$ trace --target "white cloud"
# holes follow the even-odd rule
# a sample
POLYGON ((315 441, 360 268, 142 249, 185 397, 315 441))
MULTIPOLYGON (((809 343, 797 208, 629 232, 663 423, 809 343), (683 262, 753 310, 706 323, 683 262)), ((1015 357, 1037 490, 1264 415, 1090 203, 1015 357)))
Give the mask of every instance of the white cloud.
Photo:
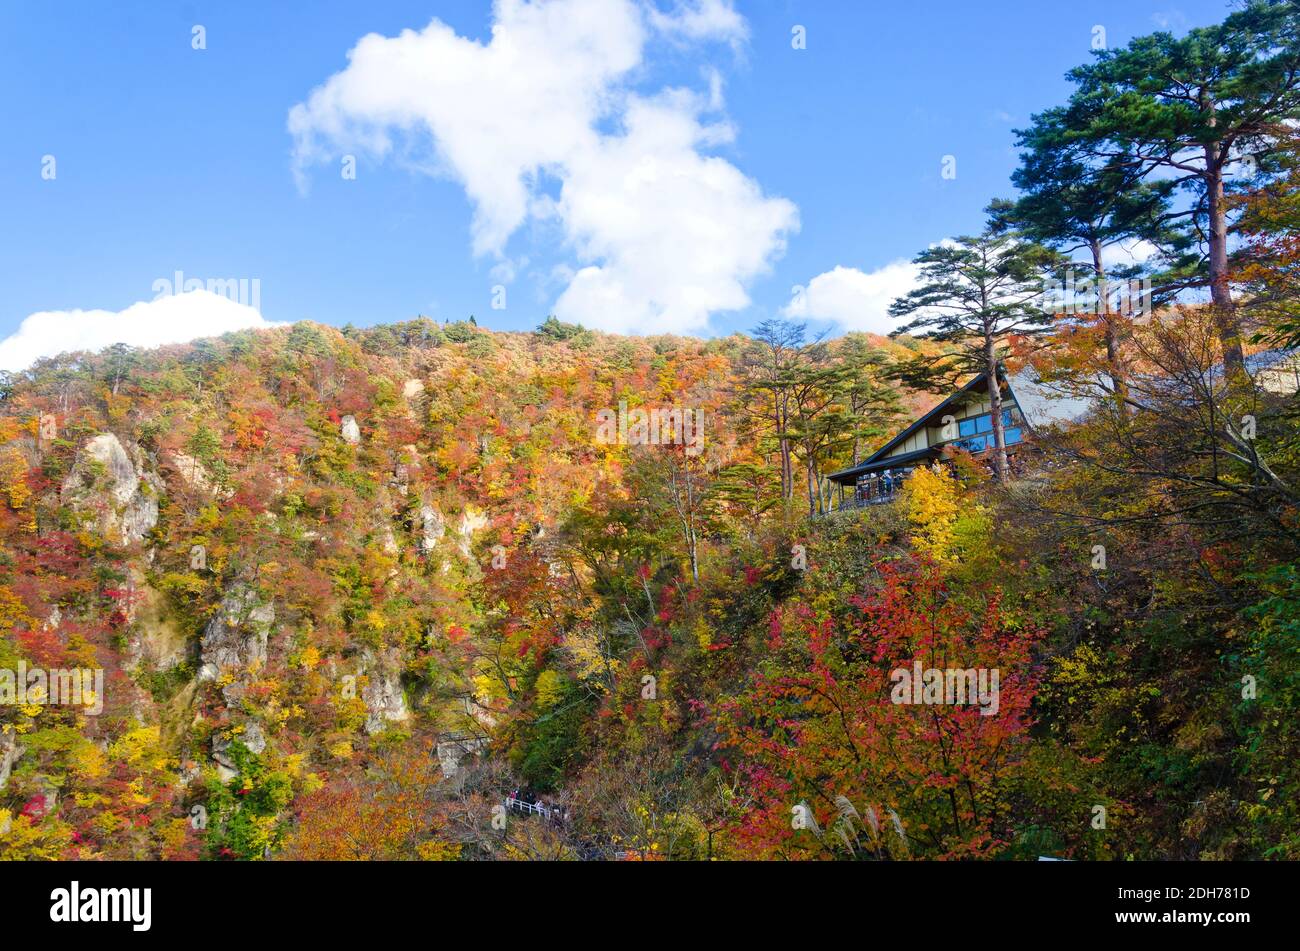
POLYGON ((786 200, 768 197, 733 165, 701 150, 730 140, 729 125, 703 119, 721 107, 721 81, 711 78, 708 96, 670 89, 648 98, 629 91, 649 43, 657 37, 680 42, 741 42, 746 25, 729 0, 680 1, 668 12, 630 0, 497 0, 491 41, 485 44, 464 38, 436 19, 421 31, 406 30, 393 39, 369 34, 349 53, 349 64, 290 110, 288 124, 295 141, 295 172, 303 182, 307 166, 352 151, 367 150, 381 157, 395 155, 419 168, 432 167, 421 150, 431 138, 435 169, 462 184, 474 207, 473 246, 476 253, 504 256, 506 243, 529 216, 554 218, 575 261, 572 280, 555 305, 558 316, 603 329, 658 332, 703 330, 712 312, 747 306, 746 284, 783 252, 786 235, 798 228, 797 209, 786 200), (560 183, 554 200, 542 189, 548 180, 560 183))
MULTIPOLYGON (((908 259, 899 259, 871 272, 865 272, 855 268, 838 266, 813 278, 806 287, 796 287, 790 301, 782 311, 785 316, 797 319, 824 320, 833 322, 848 331, 863 331, 886 335, 907 322, 889 316, 888 309, 893 301, 905 295, 919 285, 920 267, 908 259)), ((1145 262, 1160 252, 1147 241, 1131 240, 1107 246, 1103 251, 1103 263, 1109 268, 1145 262)), ((935 246, 952 244, 951 239, 944 239, 935 246)))
POLYGON ((724 40, 736 47, 748 38, 748 28, 744 19, 732 6, 730 0, 698 0, 694 4, 678 0, 671 12, 666 15, 653 7, 649 7, 649 19, 656 29, 668 35, 691 40, 724 40))
POLYGON ((1186 29, 1188 25, 1187 15, 1181 9, 1172 9, 1165 11, 1159 11, 1151 14, 1150 21, 1163 31, 1177 32, 1186 29))
POLYGON ((1143 263, 1156 256, 1159 252, 1156 246, 1147 241, 1135 239, 1110 245, 1102 249, 1102 262, 1107 269, 1119 266, 1131 266, 1135 264, 1143 263))
POLYGON ((902 322, 887 315, 891 303, 917 286, 920 268, 909 260, 903 259, 892 262, 872 272, 840 266, 814 277, 805 288, 796 288, 790 303, 784 309, 785 316, 832 321, 846 330, 887 334, 901 326, 902 322))
POLYGON ((750 302, 743 282, 764 269, 769 258, 784 251, 784 235, 798 220, 792 203, 764 198, 757 184, 724 160, 699 154, 695 146, 722 131, 702 125, 683 96, 671 96, 653 100, 634 100, 627 110, 625 136, 605 139, 591 153, 574 157, 556 209, 582 259, 601 262, 580 269, 555 305, 558 316, 620 332, 641 330, 682 331, 703 329, 711 312, 741 309, 750 302))
POLYGON ((521 268, 526 268, 528 264, 528 257, 523 257, 517 261, 509 258, 502 258, 490 269, 489 274, 492 279, 503 284, 512 284, 516 279, 521 268))
POLYGON ((256 309, 207 290, 195 290, 134 304, 121 311, 91 310, 50 311, 37 312, 24 319, 16 332, 0 342, 0 369, 13 372, 27 368, 38 359, 70 351, 97 351, 119 342, 146 348, 224 334, 235 330, 276 326, 264 319, 256 309))

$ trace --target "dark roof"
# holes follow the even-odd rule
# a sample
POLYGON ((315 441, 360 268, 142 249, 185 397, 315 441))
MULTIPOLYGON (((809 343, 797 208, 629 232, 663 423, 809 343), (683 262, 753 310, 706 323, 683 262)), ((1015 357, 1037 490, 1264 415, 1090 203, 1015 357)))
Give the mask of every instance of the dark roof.
MULTIPOLYGON (((1048 427, 1077 422, 1093 408, 1094 401, 1056 389, 1039 379, 1033 371, 1027 368, 1013 374, 1007 374, 1004 368, 999 375, 1006 385, 1009 397, 1018 409, 1030 432, 1040 431, 1048 427)), ((985 385, 987 373, 980 373, 933 408, 925 413, 860 464, 828 476, 832 481, 845 485, 852 485, 860 475, 939 456, 941 449, 939 445, 898 456, 887 457, 888 453, 960 398, 971 391, 985 385)))
MULTIPOLYGON (((1095 401, 1054 387, 1040 379, 1028 368, 1013 375, 1001 374, 1007 385, 1010 396, 1031 431, 1080 421, 1094 407, 1095 401)), ((859 476, 897 466, 902 466, 939 455, 941 446, 934 446, 886 459, 887 454, 959 398, 986 382, 987 373, 980 373, 915 421, 858 465, 829 475, 830 480, 843 485, 853 485, 859 476)), ((1286 348, 1261 352, 1245 357, 1246 369, 1252 376, 1300 356, 1300 348, 1286 348)), ((1216 365, 1208 370, 1209 383, 1213 386, 1222 376, 1222 365, 1216 365)), ((1153 381, 1148 383, 1157 386, 1176 386, 1175 382, 1153 381)))
POLYGON ((896 465, 902 464, 914 458, 919 459, 933 455, 935 447, 933 447, 885 460, 884 456, 895 447, 909 438, 930 419, 947 407, 960 397, 984 383, 987 373, 982 373, 977 375, 948 397, 922 415, 909 426, 857 466, 831 474, 827 477, 832 481, 846 485, 853 484, 858 476, 866 472, 876 471, 896 465))
POLYGON ((869 460, 851 468, 829 475, 829 479, 843 485, 853 485, 858 477, 868 473, 882 471, 893 468, 900 468, 910 464, 939 456, 942 447, 933 446, 924 449, 875 461, 869 460))

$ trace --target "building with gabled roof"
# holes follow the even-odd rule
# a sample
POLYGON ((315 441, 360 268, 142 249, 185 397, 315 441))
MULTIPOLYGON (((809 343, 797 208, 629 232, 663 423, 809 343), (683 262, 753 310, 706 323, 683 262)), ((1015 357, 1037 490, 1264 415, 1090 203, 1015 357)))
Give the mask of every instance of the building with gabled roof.
MULTIPOLYGON (((992 454, 994 440, 987 374, 982 372, 905 428, 859 464, 829 475, 830 480, 841 486, 841 500, 845 506, 888 501, 909 472, 921 465, 928 465, 944 457, 946 450, 963 449, 982 459, 992 454), (850 501, 845 498, 846 487, 855 490, 850 501)), ((1000 372, 1004 434, 1009 457, 1014 457, 1020 447, 1031 440, 1036 431, 1081 419, 1092 407, 1092 401, 1055 390, 1028 368, 1010 376, 1000 372)))

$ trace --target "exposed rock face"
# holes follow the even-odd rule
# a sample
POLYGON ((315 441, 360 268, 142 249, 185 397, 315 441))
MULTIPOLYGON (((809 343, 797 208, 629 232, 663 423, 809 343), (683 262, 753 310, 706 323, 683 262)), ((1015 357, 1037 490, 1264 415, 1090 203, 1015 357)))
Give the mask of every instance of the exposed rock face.
POLYGON ((412 477, 417 474, 420 468, 419 455, 418 451, 414 445, 405 445, 400 456, 394 468, 393 477, 390 482, 404 497, 409 491, 409 484, 412 477))
MULTIPOLYGON (((448 526, 446 519, 436 503, 430 501, 426 498, 422 503, 416 523, 416 527, 421 533, 421 549, 426 552, 433 551, 446 534, 448 526)), ((490 520, 486 514, 470 506, 465 508, 456 527, 453 539, 463 557, 470 558, 472 541, 475 533, 490 525, 490 520)), ((450 566, 444 565, 444 571, 450 566)))
POLYGON ((6 732, 0 731, 0 792, 6 788, 14 764, 25 750, 17 744, 16 735, 12 732, 6 732))
POLYGON ((404 463, 398 463, 394 469, 393 477, 390 481, 390 484, 395 487, 400 494, 404 496, 408 494, 412 467, 404 463))
POLYGON ((496 724, 496 719, 493 715, 489 705, 481 702, 473 696, 467 695, 462 698, 463 708, 465 714, 472 717, 487 730, 491 730, 496 724))
POLYGON ((340 432, 343 439, 350 444, 355 445, 359 443, 361 438, 361 433, 357 422, 354 416, 349 415, 342 418, 340 432))
POLYGON ((198 780, 200 779, 202 774, 199 764, 191 760, 186 759, 182 761, 178 774, 177 786, 182 789, 187 789, 198 780))
POLYGON ((233 494, 232 490, 219 490, 217 486, 202 463, 192 456, 181 452, 172 452, 170 458, 171 462, 184 484, 188 487, 202 492, 219 496, 225 498, 233 494))
MULTIPOLYGON (((384 553, 396 559, 400 556, 401 550, 393 525, 393 519, 397 513, 393 500, 386 486, 380 486, 374 501, 374 519, 371 537, 379 543, 384 553)), ((394 577, 401 572, 395 563, 388 570, 388 577, 394 577)))
MULTIPOLYGON (((274 606, 263 603, 251 587, 239 583, 224 596, 219 612, 209 621, 200 640, 201 664, 198 674, 198 681, 215 680, 223 670, 232 670, 242 674, 261 667, 266 662, 268 637, 275 618, 274 606)), ((243 695, 245 677, 237 676, 233 682, 223 687, 223 695, 231 702, 243 695)))
POLYGON ((155 473, 147 471, 142 453, 134 445, 129 453, 114 433, 102 433, 92 438, 81 449, 61 489, 61 500, 79 513, 93 515, 97 529, 109 543, 124 546, 140 541, 158 523, 158 496, 162 489, 162 483, 155 473))
POLYGON ((38 776, 35 781, 36 792, 43 800, 41 808, 41 815, 50 815, 56 811, 59 800, 58 787, 49 776, 38 776))
POLYGON ((487 740, 479 737, 463 736, 451 736, 438 743, 436 750, 441 772, 445 778, 452 778, 458 773, 461 761, 467 756, 476 755, 487 746, 487 740))
POLYGON ((425 551, 431 551, 444 536, 446 529, 446 521, 437 506, 427 502, 421 507, 420 516, 422 531, 421 547, 425 551))
POLYGON ((137 568, 131 567, 128 574, 130 595, 126 612, 130 626, 127 640, 126 661, 129 667, 146 660, 156 670, 172 668, 186 659, 187 636, 167 614, 162 595, 147 583, 145 575, 137 568))
POLYGON ((399 555, 400 551, 392 526, 388 524, 385 524, 380 527, 380 536, 383 549, 386 554, 393 555, 399 555))
POLYGON ((406 416, 412 420, 416 420, 419 412, 424 401, 423 396, 425 389, 424 383, 419 379, 412 378, 405 381, 402 390, 402 394, 407 403, 406 416))
POLYGON ((467 558, 471 557, 471 546, 474 534, 488 525, 490 520, 487 515, 468 506, 464 511, 461 518, 458 531, 459 537, 457 544, 463 556, 467 558))
POLYGON ((401 652, 394 648, 386 651, 377 658, 368 650, 362 657, 367 682, 361 693, 369 714, 364 728, 370 735, 383 731, 390 723, 406 721, 410 716, 401 684, 401 652))
POLYGON ((222 734, 214 734, 212 738, 212 758, 216 762, 220 779, 226 782, 238 775, 238 769, 228 750, 233 742, 242 742, 251 752, 261 754, 266 748, 266 739, 261 727, 255 721, 248 721, 244 726, 243 731, 234 737, 228 737, 222 734))

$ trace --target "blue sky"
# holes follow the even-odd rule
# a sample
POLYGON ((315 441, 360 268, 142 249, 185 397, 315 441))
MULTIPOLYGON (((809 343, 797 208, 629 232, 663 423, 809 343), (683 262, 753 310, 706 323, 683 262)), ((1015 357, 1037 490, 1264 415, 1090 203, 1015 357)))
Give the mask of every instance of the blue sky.
POLYGON ((1229 6, 1220 0, 872 3, 843 0, 506 0, 497 11, 485 0, 154 3, 52 2, 0 6, 0 203, 8 225, 0 234, 4 286, 0 338, 29 318, 27 346, 49 349, 51 337, 97 346, 116 333, 145 342, 242 319, 202 301, 150 311, 160 281, 181 270, 187 277, 257 279, 264 319, 366 325, 426 314, 445 321, 470 315, 493 329, 528 329, 552 312, 613 331, 726 333, 788 311, 845 328, 884 329, 880 312, 908 277, 901 263, 938 239, 978 229, 989 198, 1010 193, 1014 128, 1068 95, 1065 70, 1088 59, 1095 25, 1113 46, 1163 27, 1177 31, 1223 19, 1229 6), (392 38, 404 30, 424 31, 403 41, 380 40, 349 69, 348 53, 366 33, 392 38), (194 25, 205 28, 206 49, 192 49, 194 25), (356 179, 342 176, 345 154, 355 156, 356 179), (796 25, 806 30, 806 49, 791 48, 796 25), (940 175, 947 154, 956 158, 956 178, 940 175), (795 285, 811 290, 790 306, 795 285), (289 112, 301 103, 295 134, 289 112))

